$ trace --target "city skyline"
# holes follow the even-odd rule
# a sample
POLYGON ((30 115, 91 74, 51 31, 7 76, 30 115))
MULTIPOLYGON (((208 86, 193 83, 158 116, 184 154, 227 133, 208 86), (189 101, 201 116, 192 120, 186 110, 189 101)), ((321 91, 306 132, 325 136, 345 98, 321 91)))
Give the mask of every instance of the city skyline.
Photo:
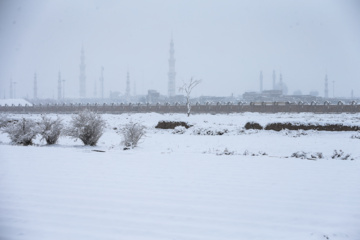
POLYGON ((24 2, 15 0, 0 3, 0 33, 3 37, 0 41, 0 83, 1 95, 9 97, 10 79, 14 82, 13 86, 17 97, 33 97, 33 75, 37 74, 37 98, 57 98, 57 74, 60 70, 67 98, 79 98, 79 61, 81 46, 85 48, 86 80, 86 96, 92 96, 94 81, 99 91, 99 70, 103 65, 106 69, 106 80, 104 84, 104 97, 109 96, 109 91, 118 91, 124 94, 126 87, 126 71, 130 71, 132 81, 137 83, 137 93, 142 96, 150 89, 155 89, 163 95, 168 95, 169 43, 172 33, 176 44, 176 82, 188 81, 191 77, 203 79, 201 86, 194 90, 193 96, 208 95, 221 96, 240 95, 247 91, 259 91, 259 71, 263 71, 263 90, 272 89, 272 72, 282 73, 289 95, 298 90, 305 94, 316 89, 322 97, 324 93, 324 77, 327 73, 329 80, 329 96, 333 95, 333 87, 335 83, 335 96, 348 97, 354 89, 354 97, 359 96, 360 82, 360 71, 358 67, 360 47, 360 5, 355 1, 340 2, 336 1, 304 1, 290 4, 286 1, 275 0, 270 3, 262 1, 254 1, 250 3, 231 1, 218 2, 210 1, 205 5, 200 1, 174 1, 170 2, 154 1, 119 2, 115 1, 76 2, 50 1, 24 2))

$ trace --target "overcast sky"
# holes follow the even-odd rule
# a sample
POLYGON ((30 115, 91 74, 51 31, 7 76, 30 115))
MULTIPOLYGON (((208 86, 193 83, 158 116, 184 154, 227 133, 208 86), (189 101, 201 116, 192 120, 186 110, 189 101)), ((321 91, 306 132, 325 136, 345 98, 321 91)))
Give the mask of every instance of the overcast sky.
POLYGON ((291 94, 296 90, 301 90, 303 94, 307 94, 312 90, 318 90, 320 95, 324 96, 324 79, 327 72, 330 85, 329 95, 332 96, 332 81, 335 81, 335 96, 349 97, 353 88, 355 96, 360 97, 360 2, 355 0, 303 0, 299 1, 281 0, 256 0, 252 1, 226 0, 142 0, 117 1, 45 0, 22 1, 16 0, 0 0, 0 80, 1 98, 9 96, 10 79, 16 82, 16 97, 33 97, 33 78, 36 71, 38 80, 38 98, 57 98, 57 82, 59 70, 65 80, 65 97, 79 97, 79 69, 81 45, 85 50, 87 96, 92 97, 95 85, 100 86, 99 79, 102 65, 104 67, 105 93, 107 97, 111 91, 125 92, 126 73, 129 69, 131 81, 136 83, 136 94, 146 94, 148 89, 154 89, 165 95, 167 94, 169 46, 172 34, 174 40, 177 78, 177 87, 192 77, 204 80, 194 91, 194 96, 207 95, 225 96, 242 94, 246 91, 259 91, 259 72, 264 71, 264 89, 272 89, 272 71, 281 72, 291 94))

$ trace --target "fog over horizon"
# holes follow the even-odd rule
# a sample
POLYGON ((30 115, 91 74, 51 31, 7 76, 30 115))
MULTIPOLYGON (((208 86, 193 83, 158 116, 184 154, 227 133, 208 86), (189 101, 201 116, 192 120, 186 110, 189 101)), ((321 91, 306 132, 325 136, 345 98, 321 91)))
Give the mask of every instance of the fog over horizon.
POLYGON ((272 75, 275 70, 278 77, 281 73, 290 95, 299 89, 304 95, 312 91, 318 91, 320 96, 324 96, 324 80, 327 73, 329 84, 329 97, 333 97, 333 80, 335 85, 334 97, 350 97, 352 89, 355 97, 360 97, 360 2, 355 0, 342 1, 338 0, 314 0, 292 1, 280 0, 230 1, 196 0, 190 1, 174 0, 92 1, 33 0, 35 1, 3 0, 0 5, 0 98, 9 98, 10 79, 16 83, 16 97, 33 97, 34 74, 37 73, 38 91, 38 98, 57 98, 58 72, 65 81, 65 98, 79 98, 80 53, 83 45, 85 53, 86 75, 86 97, 93 97, 95 84, 97 88, 97 97, 100 97, 100 80, 101 68, 104 67, 104 95, 108 98, 111 90, 125 94, 127 70, 129 71, 131 84, 131 95, 136 82, 136 94, 146 95, 149 89, 154 89, 167 96, 168 91, 169 51, 171 37, 174 42, 176 65, 176 88, 180 86, 182 81, 188 81, 191 77, 202 79, 202 83, 194 89, 193 96, 238 96, 247 91, 259 91, 259 75, 262 70, 265 91, 272 89, 272 75))

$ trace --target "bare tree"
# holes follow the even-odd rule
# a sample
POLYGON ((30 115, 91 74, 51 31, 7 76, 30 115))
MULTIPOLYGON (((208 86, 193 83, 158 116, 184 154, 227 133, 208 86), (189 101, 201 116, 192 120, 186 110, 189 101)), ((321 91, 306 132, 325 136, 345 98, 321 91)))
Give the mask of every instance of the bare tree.
POLYGON ((179 88, 180 93, 181 92, 183 91, 186 93, 186 97, 187 115, 189 118, 191 111, 190 95, 194 87, 195 87, 202 82, 201 81, 199 78, 198 80, 191 78, 189 82, 187 83, 183 82, 183 86, 179 88))
POLYGON ((101 116, 87 109, 83 111, 72 117, 70 124, 71 126, 64 130, 65 134, 66 135, 76 139, 78 138, 86 145, 95 146, 97 142, 102 135, 105 129, 106 125, 105 120, 104 121, 101 116))

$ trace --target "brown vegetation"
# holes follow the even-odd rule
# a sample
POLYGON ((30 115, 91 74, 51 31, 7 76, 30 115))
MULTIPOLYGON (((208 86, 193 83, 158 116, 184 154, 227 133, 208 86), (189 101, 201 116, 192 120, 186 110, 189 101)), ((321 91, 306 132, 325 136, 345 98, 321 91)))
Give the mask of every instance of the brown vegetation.
POLYGON ((182 126, 186 128, 187 129, 191 127, 193 125, 189 125, 188 123, 180 121, 159 121, 157 125, 156 124, 155 128, 164 129, 175 129, 175 127, 180 126, 182 126))

